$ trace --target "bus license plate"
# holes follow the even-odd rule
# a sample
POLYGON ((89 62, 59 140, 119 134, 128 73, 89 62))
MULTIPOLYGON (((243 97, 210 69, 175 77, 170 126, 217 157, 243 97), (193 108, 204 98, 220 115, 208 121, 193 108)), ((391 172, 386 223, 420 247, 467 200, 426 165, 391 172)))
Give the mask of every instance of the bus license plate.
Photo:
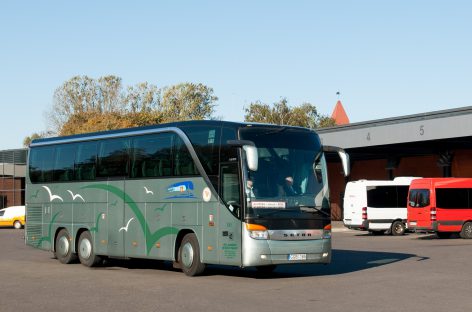
POLYGON ((306 254, 289 254, 288 256, 288 260, 291 261, 295 261, 306 260, 307 256, 306 254))

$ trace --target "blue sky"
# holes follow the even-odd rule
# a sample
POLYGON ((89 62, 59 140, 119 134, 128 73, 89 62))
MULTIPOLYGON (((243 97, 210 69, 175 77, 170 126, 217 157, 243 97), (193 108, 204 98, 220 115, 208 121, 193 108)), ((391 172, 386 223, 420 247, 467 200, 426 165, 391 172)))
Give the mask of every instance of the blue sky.
POLYGON ((272 103, 285 96, 293 106, 310 101, 323 114, 330 114, 338 98, 337 91, 350 119, 354 122, 469 106, 472 66, 472 1, 213 1, 2 1, 0 8, 0 149, 21 148, 24 137, 47 129, 46 113, 51 109, 54 90, 74 75, 87 75, 94 78, 111 74, 122 77, 125 86, 147 81, 161 87, 184 82, 202 83, 212 87, 219 98, 216 114, 226 120, 243 121, 245 107, 257 100, 272 103))

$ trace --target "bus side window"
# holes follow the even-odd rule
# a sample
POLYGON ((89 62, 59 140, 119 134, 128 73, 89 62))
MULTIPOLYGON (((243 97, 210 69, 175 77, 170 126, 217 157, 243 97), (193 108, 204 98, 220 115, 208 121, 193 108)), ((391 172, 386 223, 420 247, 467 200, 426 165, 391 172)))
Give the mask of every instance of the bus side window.
POLYGON ((73 181, 74 179, 74 168, 75 154, 76 144, 66 144, 64 145, 58 145, 56 148, 55 158, 54 173, 54 181, 64 182, 73 181))
POLYGON ((240 183, 238 171, 238 163, 227 163, 221 165, 221 191, 223 201, 225 202, 228 208, 235 216, 239 218, 240 214, 241 206, 241 196, 240 183))
POLYGON ((128 174, 128 159, 129 139, 125 138, 120 138, 116 139, 112 139, 101 142, 100 147, 100 152, 98 160, 99 168, 97 175, 99 177, 105 178, 112 177, 126 177, 128 174))
POLYGON ((174 151, 174 176, 188 176, 197 175, 198 173, 197 169, 191 156, 191 155, 186 146, 180 137, 176 136, 175 138, 174 151))
POLYGON ((95 180, 96 176, 96 169, 97 147, 98 146, 97 142, 84 142, 79 144, 76 152, 75 173, 75 179, 79 181, 90 180, 95 180))
POLYGON ((416 207, 416 202, 417 192, 416 190, 412 190, 411 192, 410 190, 409 199, 409 206, 414 207, 416 207))
POLYGON ((218 174, 219 151, 220 129, 219 127, 197 126, 186 126, 181 128, 186 134, 191 142, 194 149, 204 169, 209 176, 218 174))
POLYGON ((31 161, 29 167, 31 182, 35 183, 50 182, 53 180, 54 154, 54 147, 40 147, 32 149, 31 161))
POLYGON ((171 175, 171 159, 172 135, 168 133, 160 133, 140 137, 133 140, 133 150, 131 164, 131 178, 148 177, 159 177, 171 175))
POLYGON ((429 205, 430 205, 429 192, 428 190, 420 190, 418 200, 418 206, 421 207, 425 207, 429 205))
POLYGON ((410 207, 415 207, 419 208, 424 207, 430 205, 430 201, 429 197, 430 195, 429 190, 423 189, 414 189, 416 190, 411 190, 409 194, 409 203, 410 207))

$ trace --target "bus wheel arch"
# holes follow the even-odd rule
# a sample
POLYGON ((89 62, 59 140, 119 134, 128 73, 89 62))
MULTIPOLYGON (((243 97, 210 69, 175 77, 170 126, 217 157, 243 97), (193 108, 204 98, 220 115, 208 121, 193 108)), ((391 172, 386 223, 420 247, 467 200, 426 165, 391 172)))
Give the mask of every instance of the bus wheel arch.
POLYGON ((196 276, 202 274, 205 268, 205 264, 201 262, 201 255, 199 242, 197 237, 193 231, 183 231, 184 233, 179 232, 178 238, 181 239, 176 241, 177 257, 177 261, 184 274, 188 276, 196 276))
POLYGON ((400 236, 405 234, 406 230, 406 226, 404 222, 400 219, 399 219, 392 221, 391 231, 391 235, 396 236, 400 236))
POLYGON ((65 264, 69 264, 74 262, 77 260, 77 256, 74 252, 73 247, 72 238, 70 234, 66 228, 62 227, 57 229, 55 234, 54 245, 53 251, 55 256, 61 263, 65 264))
POLYGON ((472 239, 472 222, 471 220, 467 220, 469 221, 464 222, 460 233, 460 237, 464 239, 472 239))
POLYGON ((188 229, 182 229, 184 230, 180 230, 179 233, 178 233, 175 241, 174 256, 175 261, 178 262, 179 252, 180 247, 184 237, 188 234, 194 233, 192 230, 188 229))

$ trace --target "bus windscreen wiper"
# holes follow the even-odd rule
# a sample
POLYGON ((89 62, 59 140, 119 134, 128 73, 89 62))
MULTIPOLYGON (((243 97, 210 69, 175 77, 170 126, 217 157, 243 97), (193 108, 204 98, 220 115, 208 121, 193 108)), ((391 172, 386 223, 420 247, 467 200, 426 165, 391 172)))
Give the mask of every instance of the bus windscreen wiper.
POLYGON ((324 210, 323 209, 320 205, 319 207, 314 206, 310 206, 300 205, 300 210, 305 212, 309 212, 312 213, 316 211, 317 212, 319 212, 329 217, 330 217, 330 214, 324 210))

